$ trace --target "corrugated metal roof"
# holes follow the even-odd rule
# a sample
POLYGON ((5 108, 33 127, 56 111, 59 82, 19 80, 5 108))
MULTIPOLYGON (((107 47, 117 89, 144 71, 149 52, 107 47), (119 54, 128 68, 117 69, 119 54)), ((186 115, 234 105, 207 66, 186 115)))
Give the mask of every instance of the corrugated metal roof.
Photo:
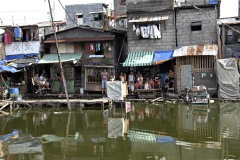
POLYGON ((131 52, 127 54, 129 55, 128 56, 127 58, 123 64, 124 67, 139 66, 148 66, 152 65, 152 61, 154 56, 154 52, 131 52))
POLYGON ((168 16, 150 16, 148 17, 134 17, 130 20, 128 22, 136 23, 139 22, 144 22, 159 21, 166 20, 170 17, 168 16))
POLYGON ((216 56, 218 53, 218 46, 214 44, 213 45, 207 44, 203 44, 205 45, 201 45, 185 46, 175 50, 173 54, 173 57, 190 56, 196 56, 209 55, 216 56))
MULTIPOLYGON (((65 62, 74 61, 81 59, 82 55, 82 53, 62 53, 64 54, 60 54, 60 56, 61 62, 65 62)), ((58 63, 59 62, 58 57, 58 55, 56 54, 45 54, 42 59, 37 63, 40 64, 54 63, 58 63)))
POLYGON ((240 24, 240 20, 239 20, 236 18, 226 18, 224 19, 218 19, 218 22, 217 23, 221 25, 222 23, 227 24, 240 24))

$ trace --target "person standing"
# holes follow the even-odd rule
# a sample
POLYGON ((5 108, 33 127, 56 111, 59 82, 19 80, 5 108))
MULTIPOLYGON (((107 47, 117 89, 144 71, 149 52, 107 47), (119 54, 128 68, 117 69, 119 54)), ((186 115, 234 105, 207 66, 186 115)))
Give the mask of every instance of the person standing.
POLYGON ((109 75, 109 74, 106 70, 105 68, 101 73, 101 82, 102 90, 102 94, 107 94, 106 90, 107 88, 107 82, 109 75))

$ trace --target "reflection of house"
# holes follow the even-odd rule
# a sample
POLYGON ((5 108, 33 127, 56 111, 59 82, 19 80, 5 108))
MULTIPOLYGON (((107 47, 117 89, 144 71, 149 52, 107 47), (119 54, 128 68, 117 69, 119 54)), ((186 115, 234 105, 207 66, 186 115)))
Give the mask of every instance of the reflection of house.
POLYGON ((195 105, 195 106, 188 108, 190 107, 180 107, 178 110, 178 114, 179 116, 177 121, 178 123, 178 136, 181 140, 183 137, 184 141, 191 142, 196 142, 198 143, 202 141, 209 141, 218 142, 220 141, 219 130, 218 121, 218 117, 215 113, 215 111, 210 112, 210 110, 207 105, 199 106, 195 105), (208 118, 210 117, 215 117, 213 118, 208 118))
POLYGON ((223 139, 222 144, 223 142, 224 155, 227 159, 228 158, 232 155, 233 155, 236 157, 240 157, 240 152, 239 154, 240 146, 240 141, 239 136, 240 138, 240 134, 239 129, 240 131, 239 125, 240 121, 239 116, 240 112, 239 103, 221 103, 219 107, 220 107, 220 117, 221 121, 220 126, 220 132, 222 135, 223 139))
MULTIPOLYGON (((125 42, 123 32, 107 32, 99 29, 95 29, 90 27, 81 27, 76 27, 58 32, 57 33, 58 40, 59 44, 59 52, 61 55, 61 60, 63 63, 64 73, 69 85, 69 92, 72 93, 76 92, 79 93, 79 88, 83 88, 88 91, 101 91, 101 82, 100 73, 103 68, 107 68, 109 73, 115 73, 115 66, 118 62, 118 57, 121 53, 119 52, 125 52, 121 48, 125 42)), ((59 87, 59 80, 57 74, 61 72, 58 66, 58 61, 54 35, 50 34, 45 36, 45 40, 44 42, 49 49, 45 48, 45 54, 39 64, 49 64, 50 71, 49 72, 51 77, 53 81, 53 92, 58 92, 59 87)))

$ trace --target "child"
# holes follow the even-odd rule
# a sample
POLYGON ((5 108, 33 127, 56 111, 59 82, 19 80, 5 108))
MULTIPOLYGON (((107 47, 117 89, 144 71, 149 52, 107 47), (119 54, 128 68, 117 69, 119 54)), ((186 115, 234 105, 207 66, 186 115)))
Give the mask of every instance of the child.
POLYGON ((151 87, 148 81, 146 81, 144 87, 144 89, 150 89, 151 87))
POLYGON ((134 92, 134 82, 130 82, 128 88, 129 86, 129 89, 132 95, 134 92))

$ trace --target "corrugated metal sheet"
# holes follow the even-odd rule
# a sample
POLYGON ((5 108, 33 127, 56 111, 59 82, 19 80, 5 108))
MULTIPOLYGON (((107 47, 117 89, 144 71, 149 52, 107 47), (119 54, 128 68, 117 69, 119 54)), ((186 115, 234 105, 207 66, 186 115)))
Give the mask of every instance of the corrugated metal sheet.
POLYGON ((152 61, 154 56, 154 52, 131 52, 127 54, 129 55, 128 56, 127 58, 123 64, 124 67, 139 66, 148 66, 152 65, 152 61))
POLYGON ((218 46, 214 44, 213 45, 205 44, 206 45, 202 45, 186 46, 182 47, 174 51, 173 57, 190 56, 196 56, 209 55, 216 56, 218 53, 218 46))
POLYGON ((227 18, 223 19, 219 19, 217 23, 221 25, 222 23, 227 24, 240 24, 240 20, 239 20, 236 18, 227 18))
POLYGON ((166 20, 170 17, 168 16, 151 16, 147 17, 134 17, 130 20, 128 21, 133 23, 142 22, 146 22, 159 21, 166 20))
MULTIPOLYGON (((60 56, 61 62, 65 62, 74 61, 81 59, 82 55, 82 53, 63 53, 65 54, 60 54, 60 56)), ((58 55, 56 54, 45 54, 42 59, 37 63, 40 64, 45 64, 52 63, 56 63, 60 62, 58 60, 58 55)))

